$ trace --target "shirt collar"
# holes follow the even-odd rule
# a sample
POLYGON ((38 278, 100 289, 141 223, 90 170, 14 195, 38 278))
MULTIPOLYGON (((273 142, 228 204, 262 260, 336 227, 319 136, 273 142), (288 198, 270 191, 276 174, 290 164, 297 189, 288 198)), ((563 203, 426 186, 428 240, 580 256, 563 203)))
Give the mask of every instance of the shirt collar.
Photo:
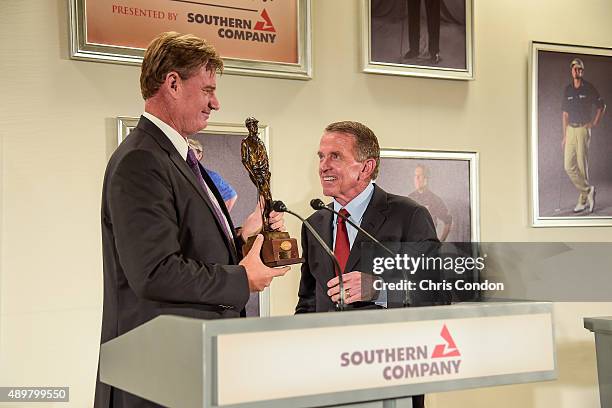
POLYGON ((180 135, 176 130, 166 123, 152 114, 148 112, 144 112, 143 116, 149 120, 159 128, 166 136, 171 142, 174 146, 182 158, 186 160, 189 147, 187 140, 180 135))
MULTIPOLYGON (((374 186, 371 181, 366 188, 358 195, 354 198, 344 207, 334 199, 333 202, 334 210, 338 211, 343 208, 344 208, 349 212, 350 216, 349 218, 354 222, 359 225, 363 216, 372 197, 374 190, 374 186)), ((337 214, 334 217, 334 223, 336 222, 337 214)))

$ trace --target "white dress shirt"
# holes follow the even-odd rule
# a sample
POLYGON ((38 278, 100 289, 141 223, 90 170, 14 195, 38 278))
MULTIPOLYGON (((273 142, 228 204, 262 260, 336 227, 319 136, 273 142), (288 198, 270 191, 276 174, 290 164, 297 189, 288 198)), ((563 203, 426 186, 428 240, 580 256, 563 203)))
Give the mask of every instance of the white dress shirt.
MULTIPOLYGON (((148 112, 144 112, 142 115, 156 125, 166 136, 174 146, 182 158, 186 161, 189 147, 188 141, 173 128, 160 119, 148 112)), ((217 199, 210 189, 205 181, 206 191, 213 205, 217 207, 218 212, 221 216, 228 232, 231 234, 231 228, 228 221, 225 216, 217 199)), ((234 244, 232 240, 231 244, 234 244)))

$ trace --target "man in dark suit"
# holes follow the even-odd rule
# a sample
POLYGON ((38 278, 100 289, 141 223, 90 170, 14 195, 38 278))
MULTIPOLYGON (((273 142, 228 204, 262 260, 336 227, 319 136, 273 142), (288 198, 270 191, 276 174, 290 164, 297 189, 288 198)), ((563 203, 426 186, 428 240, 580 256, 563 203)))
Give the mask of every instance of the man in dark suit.
MULTIPOLYGON (((241 259, 241 247, 246 237, 257 234, 261 227, 261 211, 259 207, 245 222, 241 231, 236 232, 219 192, 188 146, 187 137, 206 127, 209 115, 220 107, 216 94, 216 74, 222 70, 223 63, 215 49, 198 37, 165 32, 152 41, 144 56, 140 80, 142 94, 145 101, 145 112, 136 127, 114 153, 107 166, 102 193, 102 230, 104 277, 104 300, 101 343, 106 342, 162 314, 171 314, 206 319, 239 317, 252 292, 264 290, 275 276, 283 275, 289 268, 272 269, 263 265, 259 256, 262 240, 260 235, 247 256, 241 259)), ((97 381, 95 407, 152 407, 156 404, 97 381)), ((275 230, 285 228, 280 214, 270 213, 270 223, 275 230)))
MULTIPOLYGON (((324 195, 333 197, 333 208, 342 213, 346 211, 349 218, 382 242, 437 243, 436 231, 428 210, 408 198, 390 194, 372 182, 377 177, 380 160, 379 146, 375 134, 362 123, 345 121, 330 124, 326 128, 319 145, 319 175, 324 195)), ((366 237, 340 218, 326 210, 319 210, 307 219, 333 250, 343 270, 344 296, 348 309, 380 308, 402 306, 401 302, 392 302, 393 294, 375 290, 374 282, 377 278, 368 271, 355 270, 361 258, 361 244, 369 241, 366 237)), ((302 266, 296 313, 327 312, 336 310, 335 304, 340 298, 339 281, 331 260, 307 230, 302 228, 302 252, 306 261, 302 266)), ((423 407, 423 396, 415 396, 412 401, 415 407, 423 407)))

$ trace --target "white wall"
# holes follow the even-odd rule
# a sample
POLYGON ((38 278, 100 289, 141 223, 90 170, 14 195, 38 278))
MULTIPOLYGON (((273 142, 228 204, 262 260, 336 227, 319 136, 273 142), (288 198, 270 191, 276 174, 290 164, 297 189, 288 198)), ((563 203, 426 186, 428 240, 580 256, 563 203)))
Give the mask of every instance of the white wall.
MULTIPOLYGON (((95 376, 102 301, 102 270, 99 216, 101 184, 106 161, 114 146, 114 117, 140 115, 143 106, 138 87, 139 67, 74 61, 68 58, 68 21, 66 0, 43 1, 3 0, 0 16, 0 70, 3 88, 0 114, 0 385, 51 385, 71 387, 71 407, 91 406, 95 376)), ((480 151, 481 227, 483 241, 611 241, 610 228, 574 228, 534 229, 528 227, 527 97, 527 59, 530 40, 610 46, 612 3, 608 0, 475 0, 476 58, 476 81, 461 82, 360 74, 358 59, 360 49, 357 0, 313 0, 314 79, 308 82, 224 75, 218 83, 222 109, 212 118, 219 122, 242 122, 249 114, 272 126, 271 145, 274 195, 302 213, 309 213, 307 201, 320 193, 316 172, 316 149, 323 126, 332 121, 350 119, 362 121, 375 130, 383 147, 480 151)), ((582 316, 611 315, 611 304, 557 304, 555 310, 559 379, 555 382, 432 395, 432 407, 597 407, 596 370, 592 336, 582 328, 582 316)), ((272 286, 272 314, 290 314, 295 303, 299 272, 296 268, 272 286)), ((299 236, 298 223, 288 219, 291 234, 299 236)))

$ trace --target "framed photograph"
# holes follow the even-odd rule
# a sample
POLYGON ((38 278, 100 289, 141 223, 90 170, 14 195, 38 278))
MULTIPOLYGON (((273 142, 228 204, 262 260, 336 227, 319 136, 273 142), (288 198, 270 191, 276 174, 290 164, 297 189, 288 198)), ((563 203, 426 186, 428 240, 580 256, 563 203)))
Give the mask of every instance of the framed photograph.
POLYGON ((605 107, 612 99, 612 48, 604 48, 532 42, 530 64, 530 125, 531 225, 535 227, 572 226, 612 226, 612 121, 605 107))
POLYGON ((364 72, 370 73, 465 80, 474 79, 473 10, 473 0, 362 0, 362 67, 364 72))
POLYGON ((428 209, 436 226, 438 237, 442 242, 480 242, 478 175, 478 154, 473 152, 422 151, 393 149, 381 149, 380 172, 376 183, 390 193, 408 197, 414 200, 428 209))
MULTIPOLYGON (((197 150, 201 148, 203 154, 200 161, 220 190, 235 226, 240 226, 246 218, 254 209, 257 203, 257 189, 252 183, 241 161, 241 140, 248 135, 248 131, 243 124, 209 123, 206 129, 190 138, 190 143, 198 155, 197 150)), ((270 288, 266 288, 262 293, 256 294, 252 293, 246 308, 248 317, 255 316, 265 317, 270 315, 270 288)), ((129 117, 118 117, 117 121, 118 127, 118 143, 122 142, 132 129, 137 125, 139 118, 129 117)), ((259 123, 260 138, 263 140, 269 155, 269 126, 259 123)))
POLYGON ((262 76, 309 80, 312 76, 311 57, 311 23, 310 0, 288 0, 278 1, 256 0, 212 0, 208 1, 176 0, 126 0, 119 2, 108 0, 70 0, 70 10, 71 58, 76 59, 139 65, 142 61, 144 51, 152 39, 162 32, 171 31, 194 34, 214 45, 224 60, 226 73, 232 74, 262 76))

